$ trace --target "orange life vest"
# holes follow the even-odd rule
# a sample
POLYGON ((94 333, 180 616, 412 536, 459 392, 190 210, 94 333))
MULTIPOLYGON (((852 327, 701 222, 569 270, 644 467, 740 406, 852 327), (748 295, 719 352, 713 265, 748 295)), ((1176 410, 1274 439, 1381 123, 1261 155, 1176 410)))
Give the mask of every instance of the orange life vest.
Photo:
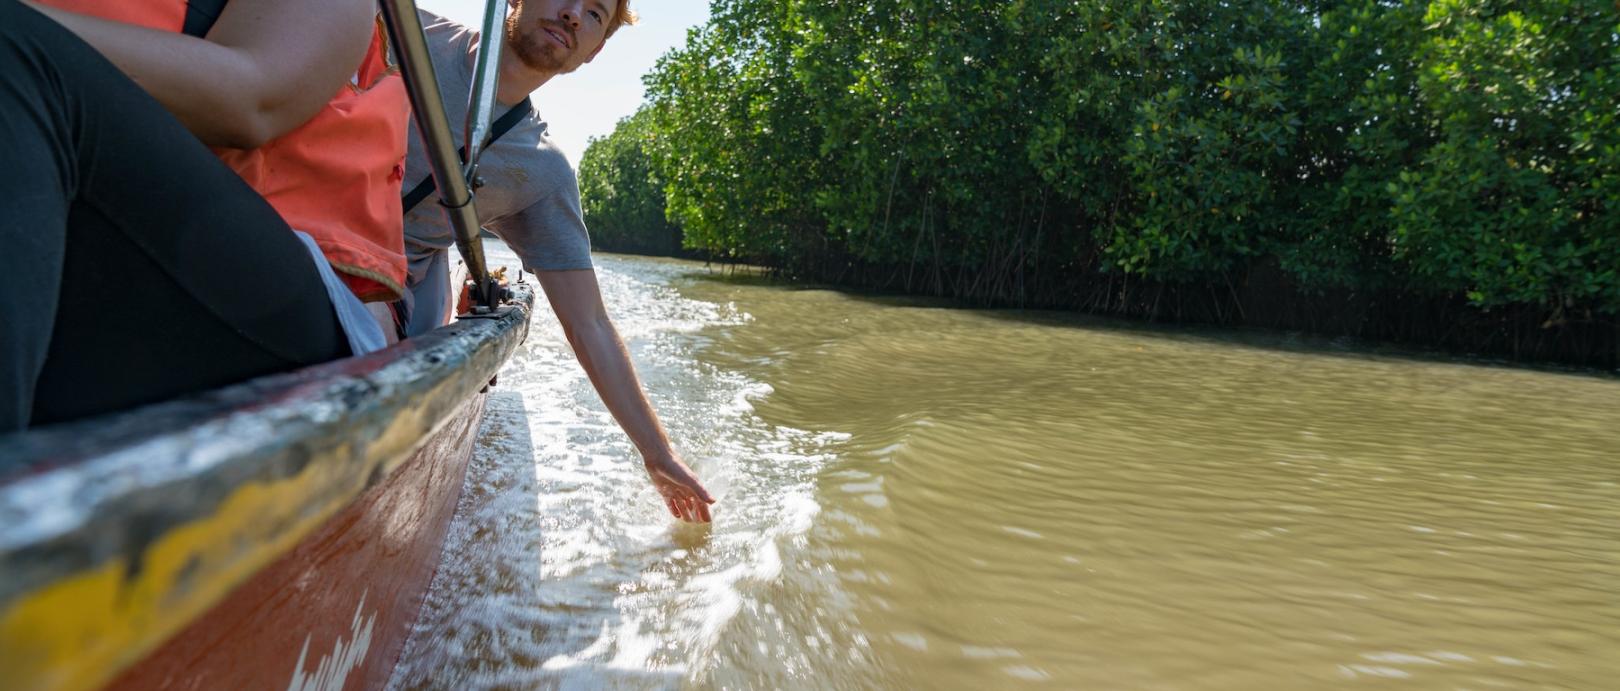
MULTIPOLYGON (((402 78, 388 63, 386 36, 379 24, 366 55, 351 80, 307 123, 253 150, 215 149, 216 153, 275 208, 292 228, 309 233, 351 290, 363 301, 395 300, 401 296, 407 271, 403 243, 401 192, 410 106, 402 78)), ((187 0, 40 0, 43 4, 82 14, 178 33, 186 26, 187 0)))

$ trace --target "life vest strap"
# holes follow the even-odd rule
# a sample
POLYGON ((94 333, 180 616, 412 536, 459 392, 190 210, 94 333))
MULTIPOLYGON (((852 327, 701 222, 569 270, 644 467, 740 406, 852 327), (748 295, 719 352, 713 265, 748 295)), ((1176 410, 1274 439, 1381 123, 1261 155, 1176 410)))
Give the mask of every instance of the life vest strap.
MULTIPOLYGON (((533 112, 532 101, 526 98, 515 105, 492 124, 490 135, 485 147, 493 143, 510 130, 521 120, 533 112)), ((402 196, 402 205, 405 215, 409 213, 436 190, 436 183, 430 174, 408 193, 402 196)), ((462 146, 458 151, 458 157, 465 162, 466 147, 462 146)))
POLYGON ((182 30, 184 34, 204 39, 222 12, 227 0, 188 0, 186 14, 182 30))

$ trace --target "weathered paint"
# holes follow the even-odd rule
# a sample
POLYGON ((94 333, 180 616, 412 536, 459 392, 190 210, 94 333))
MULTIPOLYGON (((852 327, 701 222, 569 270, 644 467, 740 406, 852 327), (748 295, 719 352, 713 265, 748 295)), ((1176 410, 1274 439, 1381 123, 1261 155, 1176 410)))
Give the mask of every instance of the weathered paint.
POLYGON ((115 679, 110 688, 203 691, 218 689, 289 688, 297 665, 303 680, 332 680, 346 651, 362 632, 367 642, 364 656, 343 672, 336 688, 381 688, 387 680, 410 629, 438 561, 441 544, 456 503, 486 397, 476 394, 413 458, 269 566, 263 568, 206 613, 115 679))
POLYGON ((367 613, 365 600, 363 596, 361 602, 356 609, 351 625, 350 637, 338 639, 329 654, 322 656, 313 670, 309 669, 308 656, 313 634, 306 635, 303 647, 293 667, 292 677, 288 685, 288 691, 341 691, 346 685, 352 673, 365 663, 370 652, 376 621, 376 615, 374 609, 367 613))
MULTIPOLYGON (((463 447, 470 442, 483 387, 525 336, 531 293, 520 288, 518 303, 491 319, 468 320, 366 357, 336 362, 106 419, 0 439, 0 652, 0 676, 8 689, 86 689, 98 687, 221 614, 230 620, 239 591, 259 593, 252 608, 275 610, 315 579, 355 579, 356 571, 276 571, 310 557, 303 544, 324 536, 334 550, 374 529, 384 531, 370 544, 388 554, 407 554, 412 541, 427 540, 436 551, 443 524, 410 530, 360 514, 413 496, 424 524, 443 512, 444 484, 459 489, 460 470, 424 460, 424 444, 450 438, 463 447)), ((269 625, 262 618, 218 639, 247 644, 269 625)), ((408 602, 378 599, 380 627, 386 612, 405 607, 413 617, 421 592, 408 602)), ((321 611, 347 630, 354 600, 321 611)), ((293 658, 275 661, 276 686, 285 684, 293 658)), ((183 676, 169 674, 160 681, 185 687, 183 676)))

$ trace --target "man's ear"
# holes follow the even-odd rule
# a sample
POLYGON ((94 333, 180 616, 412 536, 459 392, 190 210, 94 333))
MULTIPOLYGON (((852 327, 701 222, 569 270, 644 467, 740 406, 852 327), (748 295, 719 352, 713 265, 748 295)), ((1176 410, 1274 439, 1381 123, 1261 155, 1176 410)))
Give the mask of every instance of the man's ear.
POLYGON ((510 8, 515 12, 522 0, 508 0, 508 4, 510 8))

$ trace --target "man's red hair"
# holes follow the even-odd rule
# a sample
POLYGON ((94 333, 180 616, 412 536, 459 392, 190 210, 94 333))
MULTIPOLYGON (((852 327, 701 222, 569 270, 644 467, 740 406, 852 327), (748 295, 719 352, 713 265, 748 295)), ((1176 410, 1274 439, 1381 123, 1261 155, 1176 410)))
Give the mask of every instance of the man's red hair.
POLYGON ((621 26, 628 25, 635 25, 638 21, 638 15, 629 6, 630 0, 617 0, 617 6, 613 17, 606 30, 606 36, 611 37, 621 26))

